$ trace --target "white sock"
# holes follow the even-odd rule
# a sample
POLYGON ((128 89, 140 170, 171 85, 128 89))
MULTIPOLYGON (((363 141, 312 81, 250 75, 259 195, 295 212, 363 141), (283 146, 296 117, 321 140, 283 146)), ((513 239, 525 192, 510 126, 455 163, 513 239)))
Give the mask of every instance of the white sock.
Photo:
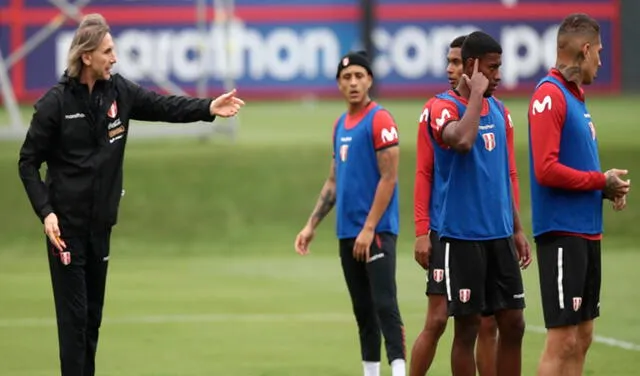
POLYGON ((380 362, 373 362, 363 361, 363 364, 364 376, 380 376, 380 362))
POLYGON ((404 359, 396 359, 391 362, 391 364, 392 376, 406 376, 406 364, 404 359))

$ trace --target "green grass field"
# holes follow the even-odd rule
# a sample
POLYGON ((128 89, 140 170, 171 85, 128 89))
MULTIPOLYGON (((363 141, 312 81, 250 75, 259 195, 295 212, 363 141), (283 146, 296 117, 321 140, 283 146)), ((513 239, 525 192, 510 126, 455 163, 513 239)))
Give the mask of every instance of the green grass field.
MULTIPOLYGON (((341 102, 306 103, 249 103, 242 112, 239 141, 231 145, 224 140, 204 142, 195 139, 129 140, 125 170, 125 195, 121 205, 120 222, 114 231, 104 320, 98 354, 98 375, 163 376, 225 375, 230 376, 344 376, 361 374, 356 330, 337 255, 333 214, 321 225, 310 256, 298 257, 292 247, 295 235, 308 216, 329 167, 331 124, 343 109, 341 102)), ((17 174, 18 142, 0 142, 1 213, 0 220, 0 376, 50 376, 58 373, 57 344, 52 297, 41 226, 33 214, 17 174)), ((626 210, 617 214, 606 208, 606 235, 603 245, 602 317, 596 323, 597 339, 590 352, 585 375, 620 376, 640 373, 640 286, 637 226, 640 208, 632 192, 626 210)), ((398 283, 402 314, 406 325, 408 351, 422 326, 426 307, 424 273, 413 260, 412 198, 416 124, 422 105, 420 101, 381 101, 397 117, 402 141, 400 181, 402 233, 399 239, 398 283)), ((629 168, 631 180, 640 165, 640 142, 637 136, 640 97, 595 97, 588 104, 599 134, 603 168, 629 168)), ((534 375, 544 338, 535 262, 524 274, 528 306, 525 313, 528 326, 523 355, 523 375, 534 375)), ((516 123, 518 159, 523 197, 522 214, 526 228, 530 231, 526 129, 526 100, 507 100, 516 123)), ((449 375, 450 328, 443 337, 431 375, 449 375)), ((0 111, 0 124, 6 123, 7 115, 0 111)))

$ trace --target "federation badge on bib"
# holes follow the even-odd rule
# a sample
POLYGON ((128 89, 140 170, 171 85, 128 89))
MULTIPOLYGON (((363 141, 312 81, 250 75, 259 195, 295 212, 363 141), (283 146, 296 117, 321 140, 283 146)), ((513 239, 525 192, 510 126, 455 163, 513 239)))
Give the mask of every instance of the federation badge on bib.
POLYGON ((496 144, 495 134, 491 132, 490 133, 486 133, 482 135, 485 145, 485 149, 489 151, 495 150, 496 144))
POLYGON ((348 150, 349 146, 348 144, 342 144, 340 148, 340 158, 342 162, 345 162, 347 159, 348 150))

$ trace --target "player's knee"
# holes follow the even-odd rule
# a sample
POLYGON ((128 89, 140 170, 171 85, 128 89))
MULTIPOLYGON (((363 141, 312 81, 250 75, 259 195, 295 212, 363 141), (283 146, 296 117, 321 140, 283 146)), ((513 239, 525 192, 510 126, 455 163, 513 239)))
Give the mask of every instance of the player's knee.
POLYGON ((440 337, 445 331, 448 320, 448 316, 446 310, 443 312, 430 312, 425 325, 425 331, 429 332, 438 337, 440 337))
POLYGON ((566 359, 575 357, 579 352, 579 345, 578 340, 576 336, 568 336, 561 340, 560 339, 560 343, 558 347, 558 354, 561 358, 566 359))
POLYGON ((455 317, 455 328, 454 335, 455 341, 462 342, 465 344, 472 346, 475 344, 476 339, 479 329, 480 324, 480 320, 479 316, 473 315, 463 316, 455 317))
POLYGON ((492 317, 486 317, 481 320, 479 331, 478 335, 480 339, 488 339, 495 340, 498 336, 498 327, 496 322, 495 317, 491 316, 492 317))
POLYGON ((549 330, 547 342, 547 346, 551 354, 556 354, 554 355, 561 359, 567 359, 575 357, 579 351, 579 343, 577 331, 575 327, 563 327, 549 330))
POLYGON ((355 316, 356 320, 360 326, 365 325, 365 326, 370 324, 370 321, 375 321, 375 312, 371 305, 357 302, 354 302, 352 306, 353 312, 355 316))
POLYGON ((501 318, 500 327, 500 336, 502 340, 513 342, 521 342, 524 336, 525 329, 526 325, 523 316, 521 312, 510 312, 510 314, 505 317, 501 318))
POLYGON ((593 340, 593 327, 590 325, 587 326, 581 325, 578 331, 577 338, 577 350, 584 355, 588 350, 593 340))
POLYGON ((376 308, 379 317, 383 318, 397 315, 398 307, 396 301, 390 298, 380 298, 376 300, 376 308))

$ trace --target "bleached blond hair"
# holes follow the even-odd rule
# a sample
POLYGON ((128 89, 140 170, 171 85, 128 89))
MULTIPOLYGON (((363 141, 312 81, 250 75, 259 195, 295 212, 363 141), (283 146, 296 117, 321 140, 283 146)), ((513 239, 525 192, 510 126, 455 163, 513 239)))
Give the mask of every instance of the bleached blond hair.
POLYGON ((105 19, 102 15, 95 13, 86 15, 82 20, 75 33, 68 52, 67 69, 68 77, 79 77, 83 65, 82 58, 83 53, 91 52, 97 49, 102 41, 106 34, 110 32, 110 28, 105 19))

